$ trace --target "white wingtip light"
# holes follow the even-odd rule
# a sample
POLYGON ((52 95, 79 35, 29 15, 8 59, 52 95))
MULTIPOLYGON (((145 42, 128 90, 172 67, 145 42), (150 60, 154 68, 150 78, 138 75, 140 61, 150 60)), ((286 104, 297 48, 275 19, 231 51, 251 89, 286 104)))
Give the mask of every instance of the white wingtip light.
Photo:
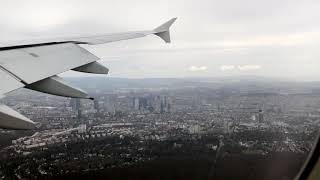
POLYGON ((155 29, 154 28, 155 35, 159 36, 162 39, 167 43, 171 43, 170 30, 170 28, 172 25, 177 19, 178 18, 173 18, 155 29))
POLYGON ((25 130, 30 130, 35 129, 35 123, 24 116, 15 111, 7 106, 0 104, 0 128, 8 129, 25 130))

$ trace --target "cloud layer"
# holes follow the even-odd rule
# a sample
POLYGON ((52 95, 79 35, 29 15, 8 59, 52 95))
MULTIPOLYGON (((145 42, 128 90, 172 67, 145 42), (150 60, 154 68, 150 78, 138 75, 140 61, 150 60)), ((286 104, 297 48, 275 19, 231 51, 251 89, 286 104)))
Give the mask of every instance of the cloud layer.
MULTIPOLYGON (((204 76, 224 76, 227 72, 237 76, 248 73, 256 75, 275 77, 288 77, 296 79, 320 79, 320 50, 320 24, 317 20, 320 16, 320 1, 312 0, 267 0, 244 0, 240 1, 230 0, 201 0, 196 3, 192 0, 163 0, 159 1, 141 0, 134 1, 120 0, 115 1, 107 0, 94 0, 90 1, 82 0, 57 0, 53 1, 33 0, 24 1, 18 0, 2 0, 0 10, 0 43, 6 41, 63 36, 90 35, 90 34, 119 32, 131 30, 145 30, 152 29, 172 17, 179 17, 172 29, 172 44, 168 45, 161 42, 160 38, 151 36, 146 38, 103 45, 85 47, 102 58, 103 63, 111 69, 111 76, 124 77, 167 77, 204 76)), ((68 73, 66 75, 81 75, 81 74, 68 73)))
POLYGON ((261 66, 259 65, 249 64, 245 64, 247 65, 221 65, 220 68, 221 71, 232 71, 236 70, 241 71, 255 71, 261 69, 261 66))
POLYGON ((191 66, 189 69, 189 71, 196 72, 206 71, 208 68, 207 66, 191 66))

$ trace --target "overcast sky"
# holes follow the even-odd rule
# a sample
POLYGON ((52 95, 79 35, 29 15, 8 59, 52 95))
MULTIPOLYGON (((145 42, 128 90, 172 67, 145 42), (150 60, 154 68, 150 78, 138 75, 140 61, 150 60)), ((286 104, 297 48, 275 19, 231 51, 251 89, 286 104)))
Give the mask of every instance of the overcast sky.
MULTIPOLYGON (((173 17, 179 18, 172 28, 172 45, 165 44, 158 37, 152 36, 139 39, 94 46, 86 46, 86 48, 100 57, 102 61, 110 70, 110 77, 209 77, 239 75, 254 75, 272 77, 280 77, 311 80, 320 80, 320 0, 314 0, 160 0, 89 0, 1 0, 0 9, 0 41, 10 41, 39 38, 121 32, 135 30, 150 30, 173 17)), ((67 72, 65 76, 80 76, 80 73, 67 72)))

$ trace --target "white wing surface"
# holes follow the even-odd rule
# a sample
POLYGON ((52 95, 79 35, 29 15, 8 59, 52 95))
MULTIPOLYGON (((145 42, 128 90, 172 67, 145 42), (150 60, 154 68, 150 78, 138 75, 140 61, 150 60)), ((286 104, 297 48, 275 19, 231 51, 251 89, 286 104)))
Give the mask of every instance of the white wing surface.
MULTIPOLYGON (((79 44, 85 44, 94 45, 142 37, 153 34, 158 36, 163 39, 166 43, 170 43, 170 34, 169 29, 176 19, 174 18, 164 24, 153 30, 101 35, 86 37, 76 37, 47 40, 36 40, 24 42, 1 43, 0 48, 0 98, 4 97, 7 93, 23 87, 34 90, 55 95, 68 97, 93 99, 87 93, 80 89, 72 86, 56 75, 66 71, 71 70, 88 73, 103 74, 108 74, 108 69, 97 62, 100 59, 85 49, 79 46, 79 44)), ((17 112, 4 105, 0 105, 0 128, 19 129, 31 129, 35 127, 35 123, 17 112)))

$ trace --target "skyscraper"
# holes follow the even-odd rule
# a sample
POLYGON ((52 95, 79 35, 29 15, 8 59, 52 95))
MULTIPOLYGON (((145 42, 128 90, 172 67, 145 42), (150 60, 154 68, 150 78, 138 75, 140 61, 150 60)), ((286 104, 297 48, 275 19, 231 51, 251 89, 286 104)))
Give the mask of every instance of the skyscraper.
POLYGON ((70 105, 72 108, 72 110, 77 112, 77 118, 79 121, 82 116, 81 106, 81 102, 80 99, 76 98, 72 98, 70 101, 70 105))
POLYGON ((80 120, 82 116, 82 111, 83 110, 79 109, 77 111, 77 117, 79 121, 80 121, 80 120))
POLYGON ((72 106, 72 110, 76 111, 80 109, 81 108, 81 104, 80 99, 76 98, 71 98, 70 103, 71 108, 72 106))
POLYGON ((171 106, 169 97, 165 96, 161 96, 160 99, 160 113, 169 112, 171 111, 171 106))
POLYGON ((133 101, 133 104, 134 110, 139 110, 140 106, 139 99, 138 97, 135 97, 133 101))
POLYGON ((263 123, 264 122, 264 118, 262 109, 259 109, 258 116, 259 123, 263 123))
POLYGON ((96 112, 99 112, 99 101, 98 100, 94 100, 94 109, 98 111, 96 112))

